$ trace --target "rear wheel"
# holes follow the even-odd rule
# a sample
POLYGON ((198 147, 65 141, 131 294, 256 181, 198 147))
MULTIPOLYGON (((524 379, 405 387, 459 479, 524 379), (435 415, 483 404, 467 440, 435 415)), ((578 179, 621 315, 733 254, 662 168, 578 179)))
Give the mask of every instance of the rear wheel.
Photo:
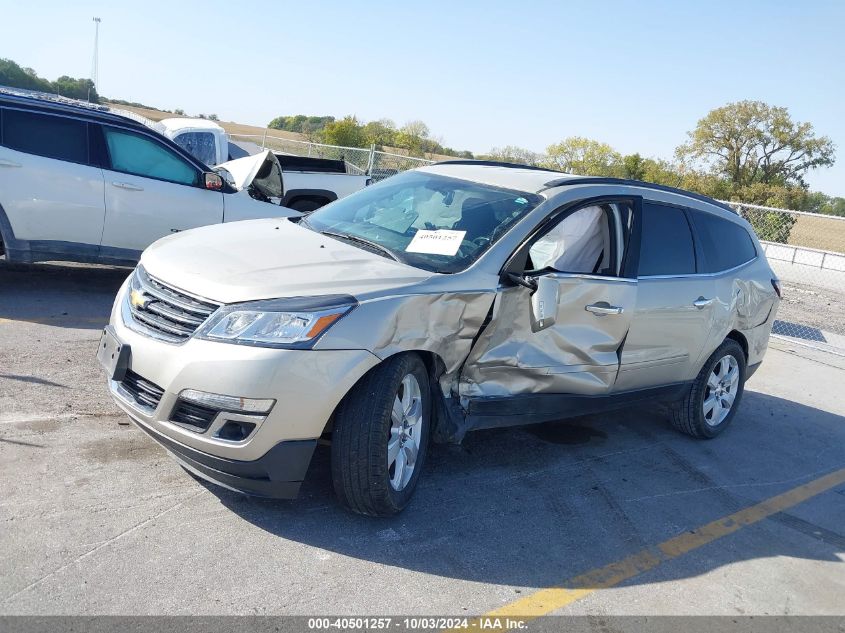
POLYGON ((393 357, 372 370, 362 378, 344 399, 338 408, 332 435, 332 478, 336 494, 343 505, 358 513, 373 516, 389 516, 400 512, 411 499, 422 469, 427 451, 431 411, 428 373, 420 357, 411 353, 393 357))
POLYGON ((695 380, 689 394, 672 408, 672 423, 675 428, 694 437, 703 438, 713 438, 724 430, 730 423, 735 415, 744 391, 746 360, 742 347, 735 340, 727 339, 707 360, 695 380))

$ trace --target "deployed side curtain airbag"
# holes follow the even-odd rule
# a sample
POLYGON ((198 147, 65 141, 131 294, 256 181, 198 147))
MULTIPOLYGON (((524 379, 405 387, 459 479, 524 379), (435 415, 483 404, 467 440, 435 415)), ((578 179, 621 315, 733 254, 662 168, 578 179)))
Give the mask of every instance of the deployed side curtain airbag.
POLYGON ((567 217, 536 242, 529 250, 534 269, 551 268, 560 272, 592 273, 604 248, 603 226, 606 222, 603 210, 597 206, 590 206, 579 210, 567 217))

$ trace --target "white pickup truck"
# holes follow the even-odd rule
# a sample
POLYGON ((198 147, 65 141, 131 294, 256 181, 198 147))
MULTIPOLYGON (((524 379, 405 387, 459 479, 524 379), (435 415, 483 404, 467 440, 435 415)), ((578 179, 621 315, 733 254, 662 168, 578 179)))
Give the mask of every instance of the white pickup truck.
MULTIPOLYGON (((294 156, 276 152, 282 183, 281 196, 270 196, 273 203, 304 212, 312 211, 332 201, 364 188, 369 182, 368 175, 348 173, 346 161, 317 158, 294 156)), ((267 150, 262 150, 253 144, 231 143, 223 127, 210 120, 194 118, 168 118, 153 124, 154 128, 205 164, 224 168, 236 177, 228 182, 239 189, 249 187, 246 176, 256 174, 266 159, 267 150), (243 149, 247 145, 253 145, 250 151, 243 149), (239 178, 237 174, 243 174, 246 178, 239 178)))

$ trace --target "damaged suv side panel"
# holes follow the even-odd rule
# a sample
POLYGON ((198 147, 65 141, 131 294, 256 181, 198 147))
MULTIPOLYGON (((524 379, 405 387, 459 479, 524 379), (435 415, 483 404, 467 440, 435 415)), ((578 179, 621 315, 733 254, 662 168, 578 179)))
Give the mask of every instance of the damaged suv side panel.
POLYGON ((512 395, 528 393, 578 393, 594 395, 608 392, 615 381, 619 364, 618 353, 628 329, 630 314, 636 299, 636 281, 620 279, 593 279, 562 275, 552 275, 559 284, 559 297, 555 324, 540 331, 532 331, 529 307, 531 291, 521 286, 504 289, 497 299, 491 324, 482 334, 468 357, 461 376, 460 391, 461 398, 512 395), (611 318, 597 318, 584 307, 609 299, 623 308, 623 312, 611 318))

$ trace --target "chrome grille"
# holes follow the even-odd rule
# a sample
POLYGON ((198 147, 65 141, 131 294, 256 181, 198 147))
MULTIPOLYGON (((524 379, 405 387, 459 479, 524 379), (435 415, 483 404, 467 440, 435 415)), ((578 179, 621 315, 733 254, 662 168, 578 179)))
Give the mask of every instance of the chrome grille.
POLYGON ((220 304, 196 297, 174 288, 148 275, 140 265, 134 273, 126 299, 126 307, 130 318, 127 322, 127 326, 141 333, 172 343, 182 342, 191 336, 204 321, 218 308, 220 304))

